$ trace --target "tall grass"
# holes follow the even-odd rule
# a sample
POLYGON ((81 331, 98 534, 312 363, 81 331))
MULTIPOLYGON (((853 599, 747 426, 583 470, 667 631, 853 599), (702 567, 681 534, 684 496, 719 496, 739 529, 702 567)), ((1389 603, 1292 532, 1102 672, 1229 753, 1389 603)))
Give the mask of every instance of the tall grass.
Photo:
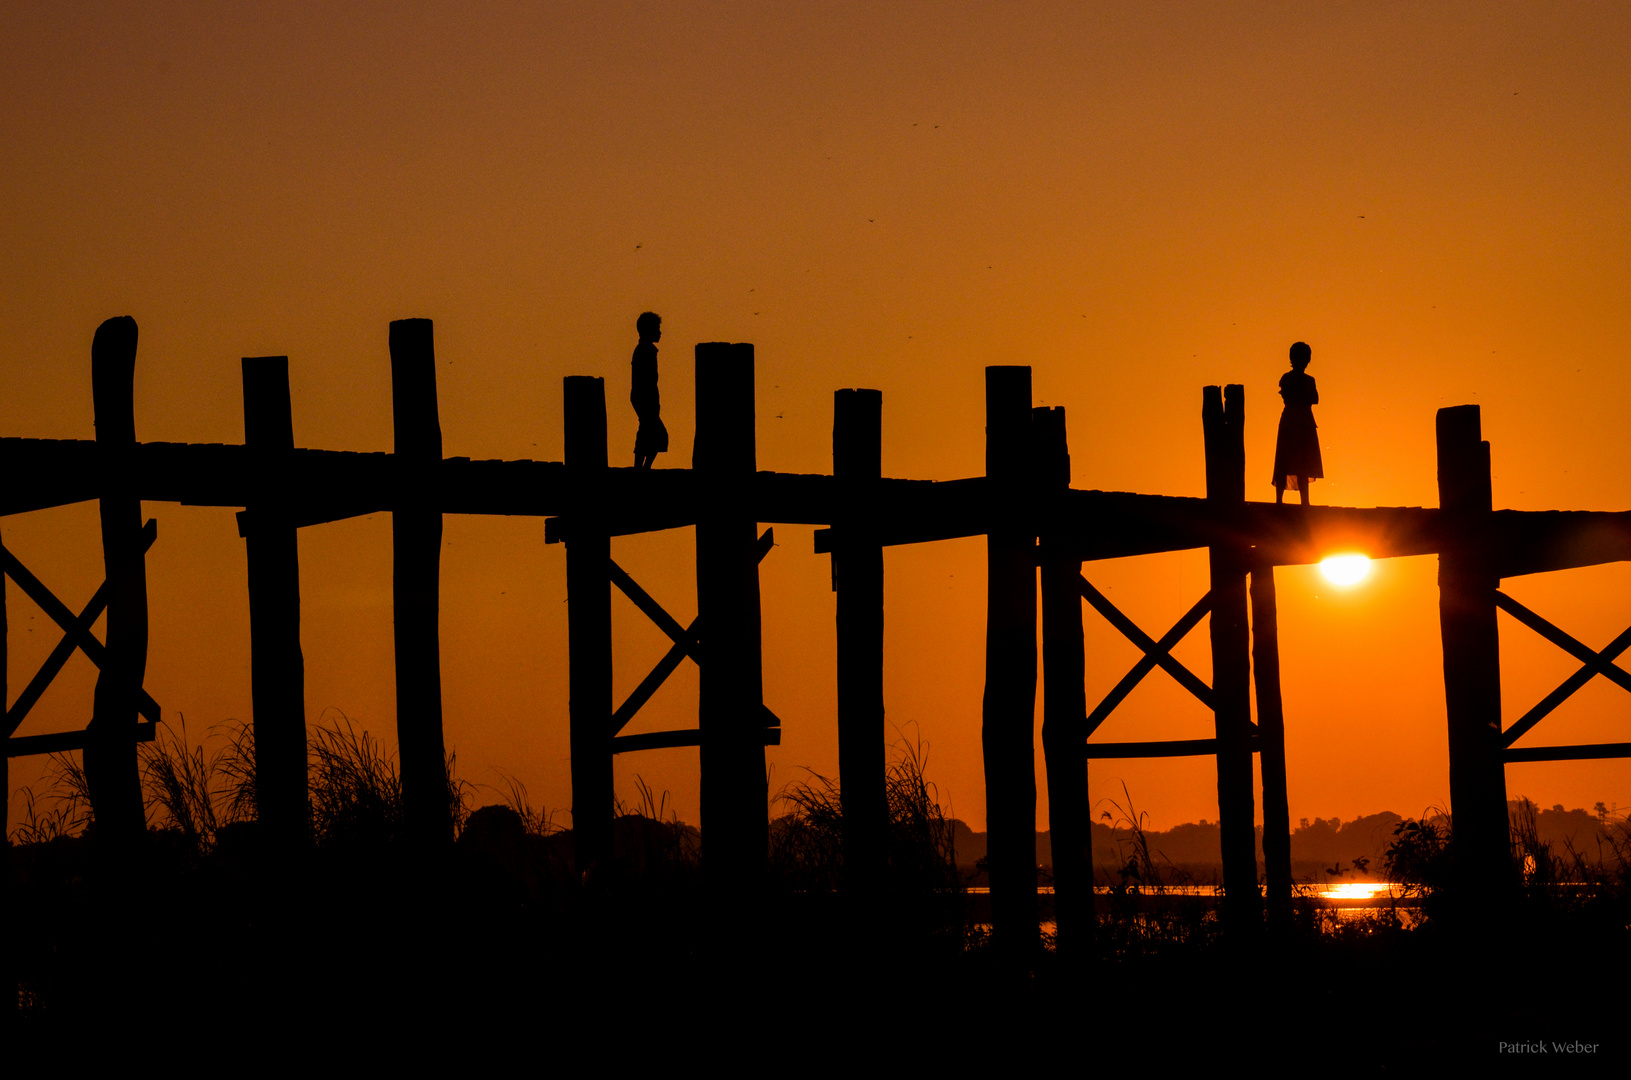
POLYGON ((637 774, 635 781, 637 796, 634 803, 628 804, 619 799, 615 801, 612 831, 614 874, 623 884, 663 890, 695 886, 701 879, 701 837, 697 830, 682 823, 668 804, 668 792, 657 793, 637 774))
POLYGON ((25 800, 22 820, 8 837, 14 845, 41 844, 81 835, 91 823, 91 806, 86 779, 81 762, 68 754, 57 753, 50 756, 52 768, 45 794, 39 798, 31 786, 20 788, 25 800))
POLYGON ((1126 830, 1127 840, 1115 839, 1118 863, 1125 861, 1118 871, 1120 883, 1111 883, 1112 889, 1135 892, 1142 888, 1159 890, 1170 884, 1188 884, 1188 876, 1180 872, 1162 855, 1168 866, 1163 872, 1151 850, 1146 830, 1148 813, 1136 810, 1127 785, 1123 780, 1124 804, 1108 800, 1116 815, 1104 810, 1100 816, 1111 823, 1112 830, 1126 830))
POLYGON ((840 888, 843 878, 843 815, 839 784, 834 779, 807 769, 810 779, 788 785, 779 792, 776 800, 787 808, 786 813, 771 821, 768 863, 773 879, 784 889, 796 892, 830 892, 840 888))
POLYGON ((1525 797, 1509 805, 1509 820, 1514 863, 1521 873, 1524 899, 1532 914, 1551 917, 1572 915, 1581 912, 1609 913, 1612 921, 1623 927, 1631 913, 1631 821, 1613 819, 1603 810, 1599 810, 1595 858, 1575 846, 1573 840, 1565 837, 1562 852, 1557 852, 1539 835, 1537 806, 1525 797))
POLYGON ((359 732, 349 717, 336 712, 337 720, 313 729, 309 746, 310 767, 308 787, 313 841, 320 845, 384 844, 396 839, 401 833, 404 818, 400 782, 394 756, 386 754, 379 742, 365 730, 359 732))
MULTIPOLYGON (((387 753, 380 741, 365 730, 359 730, 347 715, 331 709, 312 731, 309 746, 309 800, 313 841, 322 846, 393 842, 402 837, 405 819, 401 782, 394 753, 387 753)), ((470 814, 472 786, 456 777, 456 756, 449 752, 444 759, 444 778, 449 814, 456 836, 470 814)))
POLYGON ((1152 850, 1147 831, 1148 813, 1137 810, 1126 784, 1122 784, 1125 803, 1108 800, 1115 814, 1105 811, 1100 814, 1116 830, 1124 831, 1127 837, 1115 839, 1118 867, 1113 878, 1107 878, 1111 898, 1107 917, 1101 920, 1097 940, 1101 951, 1114 958, 1126 959, 1186 950, 1207 945, 1217 937, 1220 925, 1214 912, 1197 897, 1167 894, 1167 888, 1192 884, 1191 876, 1173 865, 1161 852, 1152 850))
POLYGON ((963 883, 957 867, 954 830, 945 809, 940 805, 937 788, 926 779, 927 763, 926 750, 920 742, 898 742, 886 772, 886 797, 889 814, 888 849, 891 889, 908 892, 962 893, 963 883))
MULTIPOLYGON (((184 716, 177 727, 161 724, 154 740, 138 747, 143 797, 149 829, 175 836, 186 850, 203 857, 213 852, 223 827, 257 820, 255 735, 250 724, 232 721, 216 726, 197 744, 190 743, 184 716)), ((381 742, 341 712, 331 710, 311 729, 308 747, 308 791, 311 837, 318 846, 391 843, 400 837, 403 826, 401 784, 394 754, 386 752, 381 742)), ((55 754, 51 781, 43 796, 26 787, 23 820, 10 836, 15 844, 26 844, 79 835, 95 825, 84 772, 77 755, 55 754)), ((469 816, 471 785, 455 776, 456 758, 448 753, 444 764, 449 812, 456 834, 469 816)), ((543 836, 554 830, 551 822, 527 808, 522 817, 543 836)), ((515 788, 524 801, 525 789, 515 788)))
MULTIPOLYGON (((154 741, 141 745, 138 752, 142 773, 142 786, 149 827, 177 832, 186 850, 205 856, 214 849, 220 827, 233 821, 254 819, 253 790, 246 799, 235 787, 247 768, 235 757, 253 737, 245 737, 246 726, 227 736, 227 745, 207 754, 205 744, 221 736, 218 728, 196 747, 188 745, 184 715, 178 732, 167 723, 160 725, 154 741)), ((248 779, 253 782, 253 758, 247 765, 248 779)))
POLYGON ((44 796, 36 796, 30 785, 20 789, 23 800, 23 818, 11 832, 10 839, 14 846, 29 843, 50 843, 54 840, 71 839, 83 833, 91 820, 91 799, 85 792, 85 770, 67 754, 51 754, 52 776, 44 796))
POLYGON ((503 805, 513 811, 521 823, 525 834, 540 837, 550 837, 565 830, 554 822, 554 811, 548 811, 541 807, 535 808, 531 802, 529 793, 524 783, 513 776, 501 773, 503 805))
MULTIPOLYGON (((926 778, 927 757, 923 744, 900 742, 892 749, 884 778, 888 818, 886 838, 888 889, 897 893, 963 892, 963 885, 957 869, 953 826, 940 802, 936 786, 926 778)), ((776 797, 788 810, 771 824, 770 868, 775 879, 792 891, 833 891, 841 886, 843 875, 843 815, 840 785, 835 779, 810 771, 808 780, 786 786, 776 797)))

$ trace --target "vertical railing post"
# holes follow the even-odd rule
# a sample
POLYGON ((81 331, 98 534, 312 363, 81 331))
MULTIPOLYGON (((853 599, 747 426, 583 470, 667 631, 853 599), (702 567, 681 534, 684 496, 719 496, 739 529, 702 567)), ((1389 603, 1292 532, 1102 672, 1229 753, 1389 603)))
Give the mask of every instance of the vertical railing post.
MULTIPOLYGON (((1262 909, 1257 870, 1251 737, 1250 662, 1246 555, 1239 543, 1226 539, 1209 546, 1211 593, 1210 635, 1212 651, 1219 810, 1226 923, 1249 932, 1260 925, 1262 909)), ((1244 505, 1244 389, 1236 383, 1226 387, 1206 386, 1203 397, 1207 499, 1215 506, 1219 525, 1226 526, 1233 511, 1244 505)))
POLYGON ((1495 597, 1499 582, 1490 547, 1492 504, 1489 443, 1482 440, 1480 407, 1470 405, 1439 409, 1436 419, 1440 504, 1448 523, 1448 539, 1440 556, 1440 612, 1449 750, 1449 779, 1455 876, 1469 914, 1507 883, 1511 865, 1501 727, 1500 659, 1495 597))
POLYGON ((1091 818, 1085 739, 1085 652, 1080 581, 1082 561, 1065 503, 1071 477, 1065 409, 1059 407, 1033 409, 1039 487, 1044 501, 1040 532, 1040 579, 1044 685, 1042 738, 1045 758, 1054 882, 1054 911, 1060 955, 1077 959, 1090 954, 1095 924, 1092 869, 1091 818))
POLYGON ((604 383, 599 377, 572 376, 564 379, 565 464, 567 469, 570 501, 566 520, 569 698, 574 856, 580 874, 587 874, 610 857, 614 792, 611 747, 612 655, 609 563, 610 547, 602 500, 608 465, 607 422, 604 383))
MULTIPOLYGON (((9 624, 6 600, 6 576, 0 572, 0 715, 5 714, 10 707, 9 686, 7 675, 9 659, 9 624)), ((5 875, 0 881, 0 912, 4 912, 9 922, 15 919, 14 893, 11 852, 12 843, 0 844, 0 874, 5 875)), ((10 988, 17 986, 17 931, 11 930, 0 935, 0 985, 10 988)), ((5 760, 7 794, 11 793, 8 753, 5 760)), ((0 465, 0 483, 5 483, 9 479, 0 465)), ((0 1029, 0 1034, 9 1035, 13 1027, 0 1029)), ((6 1024, 15 1025, 15 1017, 7 1017, 6 1024)), ((9 722, 6 726, 8 740, 12 732, 9 722)), ((8 999, 7 1008, 13 1007, 8 999)))
POLYGON ((1012 963, 1027 964, 1040 945, 1037 901, 1034 739, 1037 665, 1036 642, 1036 529, 1032 493, 1031 368, 1020 366, 986 367, 986 468, 988 499, 988 615, 986 645, 986 681, 982 711, 982 740, 987 803, 988 861, 994 946, 1012 963))
POLYGON ((254 739, 257 813, 263 832, 270 843, 285 849, 304 840, 307 828, 307 748, 304 703, 304 666, 300 640, 300 586, 297 526, 291 515, 294 494, 290 472, 294 446, 287 356, 242 359, 246 446, 249 452, 251 493, 244 520, 250 617, 252 721, 254 739))
POLYGON ((757 555, 757 526, 748 498, 756 467, 754 356, 752 344, 700 343, 696 347, 696 433, 693 464, 699 502, 696 538, 698 618, 705 627, 699 698, 701 738, 701 806, 706 847, 704 875, 714 896, 731 899, 718 910, 748 903, 763 881, 768 844, 768 795, 764 752, 766 723, 763 708, 760 607, 757 555))
POLYGON ((82 759, 99 835, 123 849, 146 829, 134 738, 139 696, 142 687, 148 645, 148 612, 140 498, 138 490, 133 404, 133 385, 138 333, 136 321, 128 316, 106 320, 97 330, 92 347, 93 399, 101 485, 100 522, 108 594, 104 662, 95 684, 93 714, 82 759))
POLYGON ((439 645, 439 562, 442 534, 439 474, 443 451, 438 412, 432 322, 423 318, 391 322, 390 337, 397 488, 393 511, 394 603, 398 742, 406 830, 419 841, 436 844, 452 840, 452 812, 444 746, 439 645))
POLYGON ((855 896, 872 898, 882 891, 886 867, 888 816, 885 773, 885 711, 883 693, 883 551, 877 521, 877 492, 881 475, 881 391, 866 389, 842 389, 835 392, 833 440, 834 475, 839 489, 839 505, 835 516, 834 581, 836 589, 837 705, 845 888, 855 896))
POLYGON ((1282 932, 1290 927, 1292 888, 1290 857, 1290 830, 1277 623, 1277 602, 1273 564, 1261 560, 1252 566, 1250 580, 1252 635, 1252 660, 1257 703, 1259 751, 1263 805, 1263 850, 1269 920, 1274 929, 1282 932))

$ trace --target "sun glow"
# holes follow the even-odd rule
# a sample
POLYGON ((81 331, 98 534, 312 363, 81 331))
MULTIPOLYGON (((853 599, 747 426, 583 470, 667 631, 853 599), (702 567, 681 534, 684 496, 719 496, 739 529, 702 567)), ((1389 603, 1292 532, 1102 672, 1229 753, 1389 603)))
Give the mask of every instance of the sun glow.
POLYGON ((1384 882, 1355 882, 1339 883, 1328 887, 1324 893, 1327 899, 1367 900, 1390 894, 1389 885, 1384 882))
POLYGON ((1371 566, 1371 561, 1367 556, 1359 554, 1348 554, 1329 557, 1320 562, 1320 570, 1324 577, 1333 584, 1343 587, 1350 587, 1358 584, 1368 576, 1371 566))

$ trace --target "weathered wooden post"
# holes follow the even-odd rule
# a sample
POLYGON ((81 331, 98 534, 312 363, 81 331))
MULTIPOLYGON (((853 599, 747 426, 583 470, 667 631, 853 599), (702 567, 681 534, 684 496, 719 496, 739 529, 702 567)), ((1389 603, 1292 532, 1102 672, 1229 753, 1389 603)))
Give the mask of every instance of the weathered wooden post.
POLYGON ((768 847, 768 796, 764 749, 766 724, 763 710, 757 528, 748 499, 756 467, 754 346, 744 343, 699 343, 696 347, 696 431, 693 464, 699 502, 696 535, 698 618, 706 628, 700 677, 701 803, 705 841, 704 872, 719 913, 747 902, 762 883, 768 847))
POLYGON ((95 684, 93 713, 82 758, 98 832, 116 847, 125 847, 146 829, 137 763, 135 728, 147 654, 148 620, 144 547, 138 485, 132 389, 139 328, 133 318, 121 317, 107 320, 97 329, 92 346, 93 401, 101 485, 100 521, 108 595, 104 661, 95 684))
POLYGON ((1031 387, 1031 368, 1023 366, 986 367, 988 524, 988 613, 982 739, 987 803, 988 863, 994 945, 1011 961, 1027 964, 1040 945, 1037 899, 1034 743, 1037 654, 1036 564, 1031 387))
POLYGON ((1448 536, 1440 557, 1440 608, 1449 749, 1450 789, 1455 876, 1467 910, 1487 904, 1511 876, 1511 864, 1501 729, 1499 646, 1495 596, 1499 583, 1490 544, 1493 529, 1489 442, 1481 440, 1481 413, 1477 404, 1439 409, 1436 419, 1440 505, 1447 518, 1448 536))
POLYGON ((287 356, 242 359, 246 446, 249 452, 251 493, 244 520, 251 632, 252 728, 254 734, 257 812, 262 829, 270 842, 284 848, 304 840, 307 829, 307 748, 304 703, 304 667, 300 639, 300 587, 297 526, 291 515, 293 500, 291 469, 294 448, 287 356))
POLYGON ((1059 407, 1033 409, 1039 488, 1045 501, 1041 521, 1040 557, 1044 690, 1042 738, 1045 758, 1053 864, 1055 917, 1059 954, 1080 957, 1090 954, 1095 924, 1090 804, 1085 739, 1085 670, 1080 551, 1066 517, 1062 498, 1069 488, 1071 476, 1065 409, 1059 407))
MULTIPOLYGON (((0 714, 9 710, 10 700, 7 673, 9 661, 9 623, 7 610, 5 576, 0 573, 0 714)), ((17 923, 11 860, 11 842, 0 845, 0 892, 0 914, 12 927, 17 923)), ((17 987, 17 933, 12 931, 0 935, 0 984, 9 989, 17 987)), ((6 1003, 8 1015, 0 1030, 0 1036, 12 1041, 17 1022, 10 999, 6 1003)), ((10 795, 9 753, 6 757, 6 792, 10 795)), ((0 465, 0 485, 10 479, 0 465)), ((7 723, 8 740, 12 729, 7 723)))
POLYGON ((602 498, 608 465, 607 422, 604 383, 599 377, 572 376, 564 379, 565 458, 570 498, 566 529, 569 655, 569 701, 574 855, 579 873, 587 873, 611 856, 614 791, 611 747, 612 645, 609 564, 610 548, 602 498))
POLYGON ((1259 751, 1263 804, 1263 849, 1269 921, 1276 930, 1288 929, 1291 916, 1292 882, 1290 860, 1290 832, 1277 623, 1277 602, 1273 565, 1263 560, 1253 564, 1250 579, 1252 626, 1252 659, 1257 702, 1259 751))
POLYGON ((452 814, 443 736, 439 643, 439 561, 442 533, 439 476, 442 448, 437 401, 432 321, 424 319, 392 321, 389 338, 392 371, 397 489, 393 513, 395 644, 398 737, 405 820, 409 833, 424 843, 444 843, 451 840, 452 814))
MULTIPOLYGON (((1262 909, 1257 870, 1251 737, 1250 662, 1246 555, 1237 543, 1225 541, 1209 547, 1211 590, 1210 634, 1212 651, 1220 832, 1227 923, 1240 930, 1253 930, 1260 924, 1262 909)), ((1240 384, 1205 387, 1203 398, 1207 499, 1217 507, 1219 518, 1226 521, 1231 511, 1244 505, 1244 390, 1240 384)))
POLYGON ((871 898, 882 891, 887 863, 888 814, 885 769, 885 713, 883 693, 883 549, 877 523, 877 492, 881 475, 881 391, 866 389, 842 389, 835 392, 833 440, 834 475, 839 488, 833 559, 836 594, 837 704, 845 886, 853 895, 871 898))

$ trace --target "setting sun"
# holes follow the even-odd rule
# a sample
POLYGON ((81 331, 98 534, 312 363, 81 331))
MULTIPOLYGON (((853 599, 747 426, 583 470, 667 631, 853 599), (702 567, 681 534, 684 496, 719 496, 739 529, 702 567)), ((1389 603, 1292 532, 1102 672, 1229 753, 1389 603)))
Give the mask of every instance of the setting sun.
POLYGON ((1359 554, 1348 554, 1329 557, 1320 562, 1320 569, 1324 577, 1333 584, 1343 587, 1350 587, 1358 584, 1368 576, 1372 562, 1367 556, 1359 554))

